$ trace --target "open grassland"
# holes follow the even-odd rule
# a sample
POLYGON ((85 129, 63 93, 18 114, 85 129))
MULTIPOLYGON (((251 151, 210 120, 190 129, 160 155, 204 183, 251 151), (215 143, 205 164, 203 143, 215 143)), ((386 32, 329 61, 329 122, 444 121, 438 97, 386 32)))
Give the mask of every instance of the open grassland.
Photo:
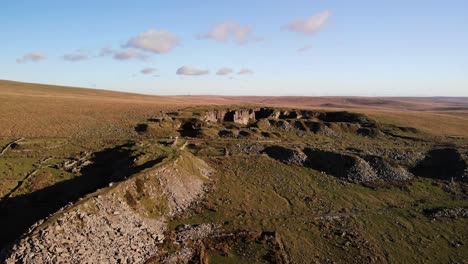
POLYGON ((153 96, 109 91, 34 84, 5 81, 0 81, 0 137, 4 138, 27 137, 69 137, 79 135, 95 137, 127 137, 132 134, 134 124, 149 118, 160 111, 182 109, 189 106, 254 104, 270 106, 276 106, 332 110, 340 109, 351 110, 355 112, 362 112, 386 121, 414 127, 437 134, 454 135, 465 135, 468 130, 468 98, 386 98, 334 97, 261 97, 185 96, 153 96))
MULTIPOLYGON (((200 212, 174 222, 174 226, 184 223, 221 223, 226 230, 275 231, 282 240, 292 264, 308 260, 312 263, 374 263, 441 263, 447 260, 461 263, 466 257, 466 245, 453 246, 462 241, 467 241, 465 226, 467 220, 459 219, 437 220, 432 221, 421 213, 424 209, 436 206, 468 206, 468 202, 452 196, 442 189, 443 185, 433 180, 419 179, 404 187, 398 188, 379 188, 373 189, 357 184, 345 184, 312 170, 283 164, 266 157, 248 157, 211 158, 210 163, 218 169, 216 188, 206 202, 206 208, 200 212)), ((211 257, 214 261, 219 258, 214 251, 211 257)), ((237 263, 250 263, 247 259, 237 263)), ((231 252, 231 256, 237 253, 231 252)))
MULTIPOLYGON (((212 175, 203 179, 205 196, 171 218, 162 243, 157 245, 159 259, 180 253, 180 249, 195 248, 194 257, 217 263, 461 263, 467 259, 468 239, 466 229, 466 217, 431 216, 426 210, 442 208, 468 208, 466 179, 468 150, 468 98, 372 98, 350 97, 266 97, 180 96, 153 96, 98 90, 0 81, 0 214, 1 232, 0 249, 16 239, 33 224, 68 204, 67 211, 71 212, 94 197, 105 196, 114 197, 108 213, 114 217, 124 202, 130 207, 129 216, 137 215, 153 220, 168 213, 169 203, 165 195, 161 196, 161 182, 172 182, 174 189, 186 194, 180 187, 193 187, 193 175, 212 175), (373 178, 388 174, 404 177, 394 181, 383 178, 359 182, 340 176, 349 162, 361 162, 371 166, 370 156, 379 156, 385 167, 358 167, 364 176, 371 169, 377 171, 373 178), (181 226, 193 231, 200 227, 213 226, 213 233, 202 238, 190 237, 177 241, 181 226), (156 169, 163 164, 175 170, 164 179, 142 178, 140 172, 156 169), (258 116, 244 123, 226 119, 229 108, 234 116, 249 115, 253 112, 245 107, 257 108, 258 116), (263 117, 257 105, 274 107, 268 117, 263 117), (224 115, 220 120, 206 121, 220 113, 224 115), (267 149, 279 150, 279 156, 267 149), (296 112, 288 108, 304 109, 296 112), (127 186, 118 193, 119 186, 127 186), (189 172, 179 175, 179 170, 189 172)), ((94 207, 85 213, 95 216, 101 209, 94 207)), ((88 234, 89 238, 105 229, 97 229, 88 234)), ((59 213, 41 225, 45 228, 59 213)))

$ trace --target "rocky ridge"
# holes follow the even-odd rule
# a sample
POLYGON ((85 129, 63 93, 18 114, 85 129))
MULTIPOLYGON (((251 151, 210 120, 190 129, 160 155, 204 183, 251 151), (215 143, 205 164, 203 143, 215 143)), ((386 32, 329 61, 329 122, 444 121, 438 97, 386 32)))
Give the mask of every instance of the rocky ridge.
POLYGON ((149 169, 123 182, 114 185, 105 190, 101 190, 77 203, 64 208, 47 219, 37 223, 18 241, 10 248, 2 253, 3 263, 58 263, 62 262, 83 263, 142 263, 154 255, 158 254, 158 245, 163 243, 167 220, 181 212, 197 199, 203 195, 205 183, 209 180, 212 170, 206 163, 188 153, 183 153, 175 161, 153 169, 149 169), (196 164, 195 171, 192 166, 187 164, 196 164))

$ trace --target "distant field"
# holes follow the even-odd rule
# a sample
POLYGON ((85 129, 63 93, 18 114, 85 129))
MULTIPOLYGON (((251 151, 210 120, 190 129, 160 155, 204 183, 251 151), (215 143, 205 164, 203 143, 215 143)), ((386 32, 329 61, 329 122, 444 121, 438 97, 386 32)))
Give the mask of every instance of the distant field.
POLYGON ((341 97, 300 97, 238 96, 234 97, 218 96, 154 96, 110 91, 4 81, 0 81, 0 137, 6 138, 17 137, 68 137, 78 135, 92 135, 102 137, 118 137, 132 133, 134 124, 152 116, 159 111, 175 110, 190 106, 205 105, 223 105, 252 104, 276 106, 352 111, 366 113, 384 122, 390 122, 395 124, 412 126, 427 132, 438 134, 462 136, 466 135, 468 130, 468 98, 405 98, 401 97, 389 98, 341 97))

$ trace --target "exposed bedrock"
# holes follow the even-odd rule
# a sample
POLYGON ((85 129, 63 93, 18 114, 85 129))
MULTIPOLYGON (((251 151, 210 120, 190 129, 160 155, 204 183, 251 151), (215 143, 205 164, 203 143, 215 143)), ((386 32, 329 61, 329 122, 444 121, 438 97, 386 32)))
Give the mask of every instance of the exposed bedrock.
POLYGON ((255 115, 257 119, 263 119, 261 118, 267 119, 271 118, 275 119, 279 118, 281 112, 272 108, 261 108, 256 110, 255 111, 255 115))
POLYGON ((412 173, 418 176, 437 179, 447 180, 468 181, 468 172, 467 163, 456 149, 452 148, 442 148, 440 149, 434 149, 428 152, 423 160, 418 163, 412 170, 412 173))
MULTIPOLYGON (((161 118, 154 118, 154 123, 144 124, 140 124, 134 129, 141 134, 161 136, 175 136, 167 132, 170 128, 176 127, 182 136, 193 137, 199 137, 204 135, 204 129, 216 123, 224 126, 224 128, 231 129, 234 127, 239 128, 238 124, 242 126, 258 127, 261 131, 259 133, 265 132, 297 131, 299 136, 305 136, 310 132, 321 136, 336 137, 343 136, 347 134, 357 135, 367 137, 376 137, 382 134, 380 127, 375 121, 362 114, 343 111, 339 112, 328 112, 308 110, 281 110, 274 108, 262 107, 264 108, 256 108, 218 109, 197 113, 188 118, 180 117, 169 117, 169 115, 161 118)), ((216 135, 212 131, 207 134, 216 135)))
POLYGON ((372 127, 376 124, 373 120, 362 114, 344 111, 336 112, 323 112, 308 110, 278 110, 274 108, 256 108, 244 109, 225 110, 216 110, 206 111, 202 116, 202 120, 210 122, 220 122, 224 121, 235 122, 240 122, 244 123, 250 119, 257 120, 264 118, 269 119, 316 119, 325 122, 338 122, 359 124, 372 127))
POLYGON ((211 111, 207 111, 202 118, 203 121, 210 122, 223 122, 227 112, 227 110, 215 110, 211 111))
POLYGON ((29 231, 13 245, 0 254, 0 263, 143 263, 151 257, 159 253, 158 248, 165 238, 163 233, 167 228, 167 220, 184 210, 204 193, 205 185, 213 171, 205 162, 185 152, 174 161, 145 171, 133 176, 127 180, 116 184, 104 191, 99 192, 59 211, 44 221, 40 221, 31 227, 29 231))
POLYGON ((228 111, 224 117, 224 121, 237 123, 246 125, 247 124, 252 120, 256 119, 255 115, 255 111, 251 109, 240 109, 242 110, 238 110, 228 111))

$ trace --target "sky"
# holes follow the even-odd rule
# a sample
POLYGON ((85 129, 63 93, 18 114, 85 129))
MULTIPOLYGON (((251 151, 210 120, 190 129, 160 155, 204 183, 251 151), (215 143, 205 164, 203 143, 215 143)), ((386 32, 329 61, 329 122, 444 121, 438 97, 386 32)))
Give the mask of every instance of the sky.
POLYGON ((5 0, 0 2, 0 79, 83 87, 162 95, 287 95, 322 96, 346 95, 359 96, 468 96, 468 0, 398 0, 386 1, 364 0, 291 0, 287 1, 255 0, 217 1, 173 0, 169 1, 143 0, 82 0, 78 1, 46 0, 5 0))

